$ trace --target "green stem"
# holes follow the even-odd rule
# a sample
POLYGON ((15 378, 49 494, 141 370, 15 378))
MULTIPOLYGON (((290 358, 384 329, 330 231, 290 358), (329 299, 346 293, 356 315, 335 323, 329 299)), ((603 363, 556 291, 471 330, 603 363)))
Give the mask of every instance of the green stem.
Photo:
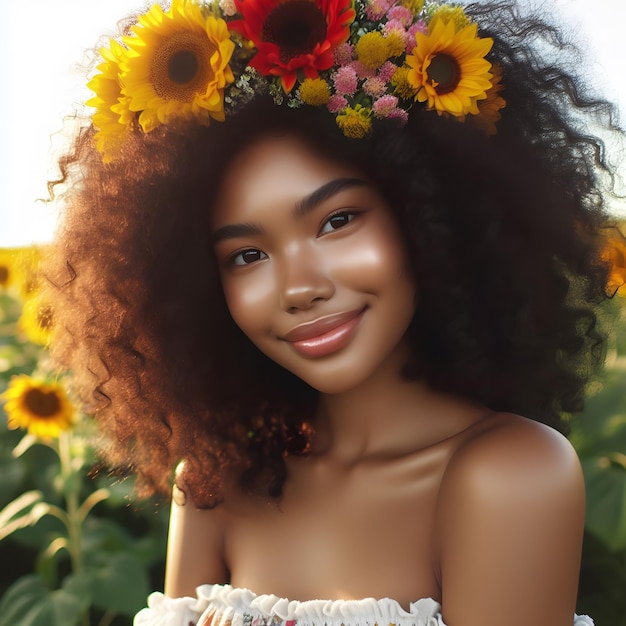
POLYGON ((61 472, 65 487, 65 494, 68 518, 68 548, 71 560, 73 573, 79 574, 83 568, 81 545, 82 526, 79 511, 79 498, 78 489, 80 489, 80 481, 76 480, 72 466, 71 447, 71 433, 65 432, 59 436, 59 454, 61 465, 61 472))
POLYGON ((99 626, 109 626, 112 622, 116 615, 116 613, 112 611, 107 611, 102 617, 98 625, 99 626))
MULTIPOLYGON (((68 525, 68 537, 67 548, 70 556, 72 571, 75 575, 81 574, 83 568, 82 541, 82 527, 83 517, 80 510, 79 499, 81 483, 72 466, 71 441, 71 431, 62 432, 59 438, 59 455, 66 502, 68 525)), ((90 626, 88 611, 81 617, 81 626, 90 626)))

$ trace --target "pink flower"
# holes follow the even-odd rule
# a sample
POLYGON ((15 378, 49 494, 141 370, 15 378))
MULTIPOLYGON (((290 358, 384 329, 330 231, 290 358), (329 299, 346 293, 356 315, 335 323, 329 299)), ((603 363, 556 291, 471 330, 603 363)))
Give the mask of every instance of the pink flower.
POLYGON ((362 62, 358 61, 354 61, 348 66, 354 69, 358 78, 367 78, 372 77, 376 75, 376 71, 365 66, 362 62))
POLYGON ((412 52, 416 45, 416 33, 419 32, 423 34, 427 34, 428 28, 424 21, 421 20, 410 26, 407 32, 407 45, 406 52, 412 52))
POLYGON ((400 5, 395 5, 390 8, 387 13, 387 17, 389 21, 396 20, 402 23, 402 25, 406 27, 410 25, 413 19, 413 15, 411 11, 407 7, 400 5))
POLYGON ((333 78, 336 92, 343 95, 352 95, 356 92, 358 79, 357 73, 351 64, 339 68, 333 78))
POLYGON ((390 119, 399 119, 402 123, 406 123, 408 120, 408 112, 403 109, 398 107, 392 110, 387 117, 390 119))
POLYGON ((390 61, 387 61, 379 68, 378 73, 378 77, 382 80, 387 83, 392 79, 393 75, 398 68, 395 64, 390 61))
POLYGON ((373 0, 367 7, 365 11, 368 18, 373 21, 377 21, 381 19, 389 9, 392 6, 393 0, 373 0))
POLYGON ((372 111, 376 117, 381 118, 390 117, 391 113, 397 109, 398 102, 398 98, 390 94, 387 94, 375 100, 372 106, 372 111))
POLYGON ((327 104, 328 110, 332 113, 337 113, 343 109, 348 105, 348 101, 345 97, 341 95, 336 94, 331 96, 327 104))
POLYGON ((346 42, 337 47, 334 52, 335 64, 341 66, 349 64, 353 59, 353 47, 350 43, 346 42))
POLYGON ((396 32, 404 37, 406 34, 406 30, 404 26, 400 21, 396 20, 390 20, 384 25, 383 29, 383 33, 386 38, 391 32, 396 32))
POLYGON ((373 97, 378 97, 382 96, 385 92, 387 87, 386 83, 380 77, 376 76, 367 79, 363 85, 363 90, 369 95, 373 97))

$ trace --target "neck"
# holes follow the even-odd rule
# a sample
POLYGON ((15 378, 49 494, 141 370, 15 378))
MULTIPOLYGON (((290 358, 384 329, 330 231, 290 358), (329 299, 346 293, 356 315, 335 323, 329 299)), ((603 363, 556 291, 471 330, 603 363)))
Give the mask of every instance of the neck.
POLYGON ((427 447, 453 436, 487 414, 485 407, 435 391, 422 381, 406 380, 402 375, 402 369, 408 361, 408 351, 400 350, 371 377, 356 387, 342 393, 321 395, 316 423, 317 435, 314 444, 314 454, 323 455, 348 465, 355 464, 361 461, 401 456, 427 447))

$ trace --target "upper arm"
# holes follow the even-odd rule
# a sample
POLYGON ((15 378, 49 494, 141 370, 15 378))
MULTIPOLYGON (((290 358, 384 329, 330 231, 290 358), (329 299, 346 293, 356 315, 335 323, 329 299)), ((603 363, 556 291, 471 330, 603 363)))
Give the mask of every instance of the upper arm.
POLYGON ((577 457, 570 445, 561 435, 539 424, 513 421, 513 427, 505 427, 483 435, 455 453, 442 484, 438 522, 443 618, 448 626, 522 626, 531 622, 536 626, 571 626, 576 600, 584 519, 584 485, 577 457))
POLYGON ((223 554, 223 533, 218 520, 218 512, 214 510, 197 509, 192 502, 182 503, 175 486, 175 493, 172 499, 167 552, 167 559, 165 579, 165 594, 172 597, 195 596, 195 588, 202 584, 228 582, 228 573, 223 554))

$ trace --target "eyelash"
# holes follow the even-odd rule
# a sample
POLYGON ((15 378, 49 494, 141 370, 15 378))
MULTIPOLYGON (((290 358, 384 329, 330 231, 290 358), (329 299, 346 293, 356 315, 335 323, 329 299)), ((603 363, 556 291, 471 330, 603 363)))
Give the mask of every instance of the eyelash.
POLYGON ((249 248, 240 251, 232 255, 228 260, 228 264, 234 266, 240 267, 254 263, 265 259, 268 256, 260 250, 253 248, 249 248), (248 263, 244 261, 244 255, 249 253, 257 253, 260 257, 253 260, 248 263), (238 258, 242 260, 242 262, 237 262, 238 258))
POLYGON ((348 210, 341 210, 335 212, 326 218, 322 225, 319 232, 319 235, 325 234, 339 230, 353 221, 356 216, 358 215, 358 211, 348 210), (345 218, 345 217, 349 218, 348 221, 343 224, 338 228, 334 228, 328 231, 324 231, 325 227, 330 224, 334 218, 345 218))
MULTIPOLYGON (((358 214, 357 211, 340 210, 335 212, 326 218, 319 231, 318 236, 324 235, 341 229, 351 223, 358 214), (332 222, 336 218, 347 218, 347 221, 337 228, 331 228, 326 231, 326 226, 331 226, 332 222)), ((240 267, 258 262, 267 258, 265 253, 255 248, 249 248, 237 252, 230 256, 228 260, 228 265, 240 267), (244 255, 251 253, 259 255, 248 263, 244 259, 244 255)))

